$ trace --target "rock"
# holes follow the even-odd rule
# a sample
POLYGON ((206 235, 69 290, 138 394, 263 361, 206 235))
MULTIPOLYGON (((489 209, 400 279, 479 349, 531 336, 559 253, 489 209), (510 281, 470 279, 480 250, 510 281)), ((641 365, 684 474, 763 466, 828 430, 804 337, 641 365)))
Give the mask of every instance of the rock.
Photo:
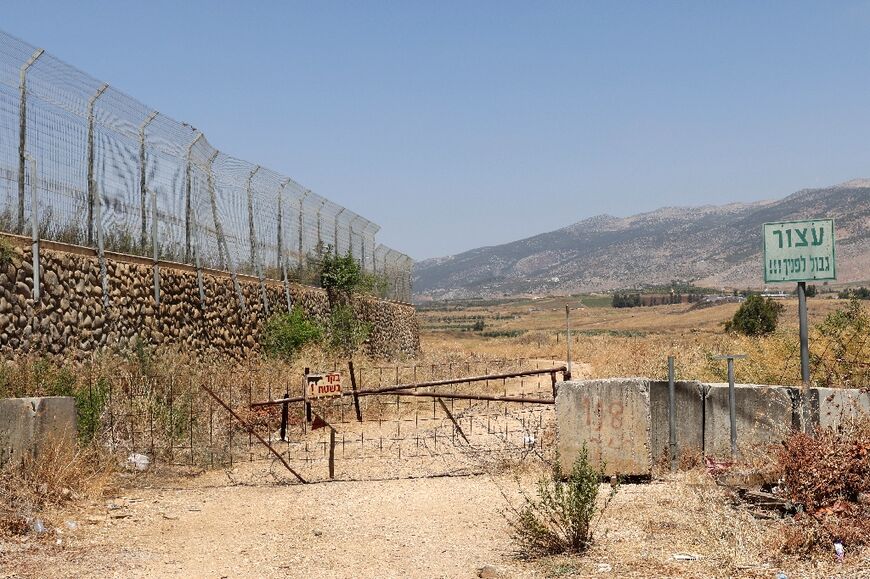
POLYGON ((478 570, 478 577, 482 579, 497 579, 502 577, 501 571, 496 567, 492 565, 485 565, 478 570))
POLYGON ((59 279, 56 273, 51 270, 46 270, 42 278, 43 283, 46 288, 59 285, 59 279))

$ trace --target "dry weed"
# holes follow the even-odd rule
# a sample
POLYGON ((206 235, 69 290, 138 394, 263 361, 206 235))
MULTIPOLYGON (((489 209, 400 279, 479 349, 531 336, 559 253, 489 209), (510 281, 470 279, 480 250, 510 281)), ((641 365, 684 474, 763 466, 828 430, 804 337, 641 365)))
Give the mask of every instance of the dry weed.
POLYGON ((44 445, 41 451, 34 456, 25 454, 23 460, 7 462, 0 470, 0 533, 20 534, 26 531, 37 517, 47 509, 62 506, 77 499, 101 497, 113 486, 116 470, 116 462, 104 450, 92 445, 80 446, 68 439, 61 439, 44 445))
POLYGON ((739 576, 742 569, 755 566, 766 559, 767 531, 763 523, 756 519, 748 512, 729 503, 720 488, 709 486, 696 486, 694 489, 697 509, 693 511, 694 517, 693 528, 707 549, 706 557, 716 561, 720 569, 728 576, 739 576))
POLYGON ((777 457, 787 495, 796 504, 801 506, 805 512, 797 514, 793 521, 785 525, 775 545, 783 553, 809 557, 815 552, 829 550, 833 541, 839 540, 849 547, 870 545, 870 507, 866 497, 870 496, 870 417, 865 415, 846 421, 840 430, 824 429, 811 436, 801 433, 795 433, 784 441, 777 457))

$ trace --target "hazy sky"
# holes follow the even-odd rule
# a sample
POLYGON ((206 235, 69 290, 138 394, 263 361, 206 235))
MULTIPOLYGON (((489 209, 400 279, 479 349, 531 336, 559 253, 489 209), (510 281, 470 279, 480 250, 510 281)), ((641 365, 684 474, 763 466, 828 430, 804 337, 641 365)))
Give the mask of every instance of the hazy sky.
POLYGON ((323 2, 65 1, 0 2, 0 29, 40 47, 170 116, 202 129, 212 144, 230 154, 267 166, 382 225, 379 240, 420 259, 508 241, 560 227, 596 214, 626 215, 667 205, 707 204, 780 197, 802 188, 829 185, 870 173, 870 2, 479 2, 323 2))

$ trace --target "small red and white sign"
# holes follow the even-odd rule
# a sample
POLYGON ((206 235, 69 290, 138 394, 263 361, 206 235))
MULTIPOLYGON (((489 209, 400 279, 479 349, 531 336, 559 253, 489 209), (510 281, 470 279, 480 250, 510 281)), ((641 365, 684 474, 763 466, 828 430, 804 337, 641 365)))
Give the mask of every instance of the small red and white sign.
POLYGON ((306 390, 308 398, 334 397, 342 395, 342 389, 341 374, 338 372, 329 372, 331 373, 306 374, 306 390))

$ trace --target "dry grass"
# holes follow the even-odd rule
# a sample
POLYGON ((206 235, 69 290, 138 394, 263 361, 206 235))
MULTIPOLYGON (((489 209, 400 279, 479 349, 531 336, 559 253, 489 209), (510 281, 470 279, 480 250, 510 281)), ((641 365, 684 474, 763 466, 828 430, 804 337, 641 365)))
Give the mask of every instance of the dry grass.
MULTIPOLYGON (((571 311, 572 358, 583 363, 585 370, 575 377, 588 378, 623 376, 643 376, 658 379, 666 378, 666 360, 669 355, 676 356, 677 379, 709 381, 726 381, 726 364, 712 356, 727 353, 746 354, 747 358, 735 364, 736 381, 747 383, 797 385, 801 383, 796 305, 787 300, 778 331, 767 337, 749 337, 725 333, 722 327, 738 306, 729 304, 695 310, 686 305, 661 306, 642 308, 589 308, 571 311)), ((488 314, 496 319, 487 323, 487 329, 522 331, 521 335, 510 337, 487 337, 479 333, 431 329, 424 332, 422 343, 426 352, 451 353, 473 352, 479 355, 566 360, 564 309, 553 308, 524 313, 516 311, 517 307, 504 303, 488 314)), ((818 299, 809 301, 812 330, 810 344, 814 365, 814 379, 824 386, 870 387, 870 340, 859 326, 837 332, 822 332, 824 320, 833 312, 847 308, 849 303, 840 300, 818 299), (845 371, 848 365, 855 371, 845 371)), ((442 312, 424 312, 421 316, 426 327, 426 317, 438 317, 442 312)), ((484 315, 472 309, 467 315, 484 315)))
POLYGON ((69 439, 61 439, 44 444, 36 456, 26 455, 22 461, 9 461, 0 470, 0 534, 22 534, 34 528, 37 520, 41 520, 47 529, 53 528, 52 513, 83 499, 93 499, 102 497, 113 489, 115 483, 116 465, 115 459, 103 450, 93 445, 81 446, 69 439))

